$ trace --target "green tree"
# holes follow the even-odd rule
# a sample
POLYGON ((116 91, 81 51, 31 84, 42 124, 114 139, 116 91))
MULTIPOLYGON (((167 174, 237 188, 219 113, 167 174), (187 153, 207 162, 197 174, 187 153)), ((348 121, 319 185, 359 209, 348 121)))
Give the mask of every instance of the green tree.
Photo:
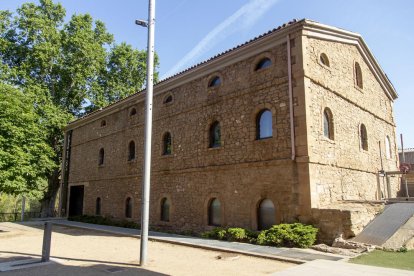
POLYGON ((5 84, 0 83, 0 190, 9 194, 15 194, 28 193, 35 191, 43 190, 46 184, 45 180, 50 173, 56 168, 56 164, 53 159, 54 155, 53 150, 46 141, 47 136, 42 119, 36 112, 33 101, 18 89, 5 84))
POLYGON ((29 96, 35 98, 36 113, 42 118, 41 123, 47 134, 46 141, 53 150, 54 169, 46 174, 47 186, 43 201, 43 210, 46 216, 52 214, 59 185, 60 168, 63 139, 62 129, 70 120, 107 105, 141 89, 144 83, 146 66, 146 52, 137 50, 126 44, 116 45, 113 40, 113 36, 108 33, 103 22, 94 19, 88 14, 80 15, 73 15, 68 22, 64 22, 66 12, 60 3, 55 4, 52 0, 40 0, 38 5, 31 3, 24 3, 15 14, 8 11, 0 11, 0 79, 19 88, 29 96))

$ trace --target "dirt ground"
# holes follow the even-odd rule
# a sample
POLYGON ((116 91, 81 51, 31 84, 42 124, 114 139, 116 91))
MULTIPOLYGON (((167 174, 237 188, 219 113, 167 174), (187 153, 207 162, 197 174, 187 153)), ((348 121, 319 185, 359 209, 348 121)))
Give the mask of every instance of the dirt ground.
MULTIPOLYGON (((6 272, 1 272, 2 275, 108 275, 114 273, 118 275, 268 275, 296 265, 294 264, 266 259, 213 251, 159 242, 149 241, 148 246, 148 264, 144 267, 138 266, 140 242, 138 238, 119 236, 105 233, 58 226, 54 226, 52 236, 51 259, 57 261, 53 264, 6 272)), ((40 258, 42 247, 43 230, 35 227, 31 227, 10 223, 0 223, 0 262, 21 259, 25 257, 40 258)))

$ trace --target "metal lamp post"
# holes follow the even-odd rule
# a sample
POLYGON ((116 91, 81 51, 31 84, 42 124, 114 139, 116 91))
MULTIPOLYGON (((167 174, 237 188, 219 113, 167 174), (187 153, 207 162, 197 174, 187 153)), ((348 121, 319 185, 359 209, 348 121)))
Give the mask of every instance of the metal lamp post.
POLYGON ((155 0, 149 0, 148 21, 138 20, 135 21, 136 24, 148 28, 147 63, 146 99, 146 109, 145 132, 144 157, 144 161, 142 189, 141 228, 140 261, 140 265, 143 266, 147 263, 147 252, 149 217, 150 182, 151 162, 152 125, 153 92, 154 61, 154 36, 155 14, 155 0))

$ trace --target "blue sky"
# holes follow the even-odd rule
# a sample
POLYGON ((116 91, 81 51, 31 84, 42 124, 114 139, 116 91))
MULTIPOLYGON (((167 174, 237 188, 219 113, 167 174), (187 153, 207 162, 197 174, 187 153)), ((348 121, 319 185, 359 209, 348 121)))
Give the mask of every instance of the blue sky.
MULTIPOLYGON (((155 47, 160 59, 160 76, 167 76, 233 47, 295 18, 299 19, 306 18, 361 34, 376 58, 394 85, 399 96, 394 106, 397 126, 398 145, 400 132, 404 134, 404 147, 414 147, 414 91, 410 83, 414 76, 414 21, 411 16, 414 11, 414 1, 408 0, 311 0, 234 0, 230 1, 208 0, 203 1, 187 0, 157 0, 156 5, 155 47)), ((88 13, 105 23, 109 32, 113 33, 117 42, 125 41, 140 49, 145 49, 147 36, 145 29, 134 24, 134 19, 147 19, 148 0, 59 0, 67 11, 68 17, 75 13, 88 13)), ((14 10, 28 0, 0 0, 0 9, 14 10)))

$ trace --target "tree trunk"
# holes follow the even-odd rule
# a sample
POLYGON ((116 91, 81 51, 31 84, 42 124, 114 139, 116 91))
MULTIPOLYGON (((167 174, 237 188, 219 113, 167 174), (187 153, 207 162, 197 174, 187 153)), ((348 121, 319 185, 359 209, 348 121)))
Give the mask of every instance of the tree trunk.
POLYGON ((59 169, 55 169, 52 173, 48 180, 48 189, 43 198, 41 201, 41 217, 52 217, 56 216, 56 208, 55 206, 56 200, 60 185, 60 181, 59 177, 60 175, 60 171, 59 169))

